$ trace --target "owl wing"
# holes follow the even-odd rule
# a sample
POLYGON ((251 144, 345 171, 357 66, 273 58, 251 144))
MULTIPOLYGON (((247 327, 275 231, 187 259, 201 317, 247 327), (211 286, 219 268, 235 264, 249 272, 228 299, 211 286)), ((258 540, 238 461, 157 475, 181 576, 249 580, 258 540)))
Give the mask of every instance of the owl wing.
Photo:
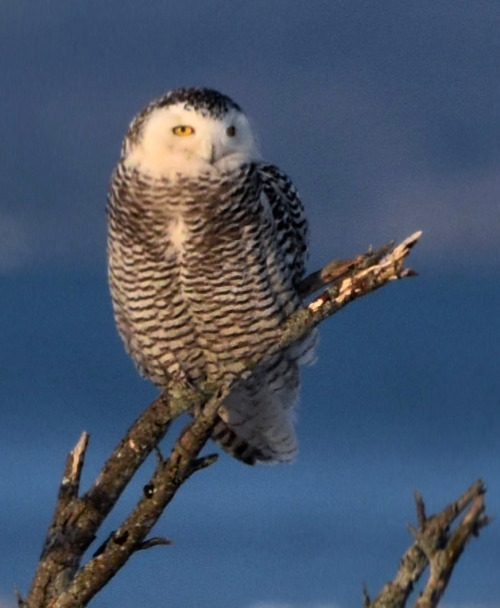
POLYGON ((279 249, 283 252, 288 267, 292 275, 294 284, 298 285, 304 274, 307 257, 308 235, 308 224, 305 214, 303 205, 295 187, 288 176, 275 166, 268 164, 262 164, 257 167, 262 182, 263 193, 266 198, 272 213, 276 228, 279 249))
MULTIPOLYGON (((317 335, 313 332, 299 343, 263 362, 253 373, 251 377, 239 383, 226 400, 220 417, 211 437, 228 452, 245 463, 287 461, 292 459, 296 450, 296 441, 293 422, 293 406, 297 399, 299 387, 298 362, 311 362, 317 335)), ((290 179, 274 165, 258 164, 256 168, 261 182, 261 196, 264 204, 271 212, 275 228, 276 248, 282 255, 293 282, 296 287, 304 275, 307 250, 308 226, 302 203, 290 179)))

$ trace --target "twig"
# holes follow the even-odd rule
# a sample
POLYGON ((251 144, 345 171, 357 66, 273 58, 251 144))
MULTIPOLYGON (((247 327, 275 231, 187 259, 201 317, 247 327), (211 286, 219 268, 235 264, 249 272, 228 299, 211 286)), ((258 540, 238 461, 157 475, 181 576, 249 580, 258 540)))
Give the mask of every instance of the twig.
POLYGON ((136 551, 146 550, 153 547, 160 546, 165 546, 173 544, 173 540, 160 537, 153 537, 146 540, 141 543, 136 547, 136 551))

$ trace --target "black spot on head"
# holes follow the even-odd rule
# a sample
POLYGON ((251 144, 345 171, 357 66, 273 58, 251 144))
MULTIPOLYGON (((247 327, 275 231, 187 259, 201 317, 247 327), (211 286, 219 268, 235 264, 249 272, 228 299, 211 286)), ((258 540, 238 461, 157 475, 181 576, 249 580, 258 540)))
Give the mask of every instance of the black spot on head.
POLYGON ((157 108, 178 104, 184 104, 185 109, 191 109, 216 118, 221 118, 231 109, 242 110, 231 98, 212 89, 200 88, 180 88, 169 92, 158 100, 156 104, 157 108))

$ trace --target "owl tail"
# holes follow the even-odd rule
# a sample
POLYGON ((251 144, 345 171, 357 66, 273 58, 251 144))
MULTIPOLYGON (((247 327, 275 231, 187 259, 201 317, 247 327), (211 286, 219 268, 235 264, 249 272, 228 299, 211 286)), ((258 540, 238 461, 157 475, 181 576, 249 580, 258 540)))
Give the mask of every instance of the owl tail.
POLYGON ((249 378, 241 381, 234 388, 221 407, 220 417, 213 430, 212 437, 225 451, 246 464, 281 462, 288 462, 293 460, 297 448, 293 420, 293 408, 298 398, 299 381, 297 360, 288 353, 277 355, 255 370, 249 378))
POLYGON ((211 436, 216 443, 230 455, 244 463, 249 465, 253 465, 260 461, 263 462, 272 462, 265 458, 264 454, 254 448, 247 442, 239 437, 223 419, 219 418, 215 426, 211 436))

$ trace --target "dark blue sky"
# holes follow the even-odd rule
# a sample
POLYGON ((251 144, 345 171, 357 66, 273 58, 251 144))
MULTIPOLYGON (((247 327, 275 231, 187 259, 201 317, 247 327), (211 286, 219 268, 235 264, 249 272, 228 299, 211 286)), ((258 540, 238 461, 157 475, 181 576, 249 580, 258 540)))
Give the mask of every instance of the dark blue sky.
MULTIPOLYGON (((240 608, 346 608, 360 605, 363 580, 374 594, 393 574, 410 538, 405 524, 415 520, 412 493, 416 487, 427 497, 429 510, 438 510, 480 476, 487 482, 489 513, 500 513, 500 322, 498 318, 500 299, 500 84, 500 8, 495 1, 390 2, 221 1, 69 3, 41 0, 37 3, 15 2, 0 5, 1 105, 0 200, 0 486, 2 522, 0 541, 0 607, 11 606, 13 585, 26 592, 51 512, 64 459, 84 428, 92 435, 84 482, 88 485, 114 443, 156 391, 137 375, 122 349, 113 324, 105 276, 105 200, 107 185, 128 121, 150 99, 180 85, 212 86, 233 97, 252 118, 264 156, 293 176, 311 217, 311 269, 334 257, 344 257, 422 228, 424 237, 410 259, 420 278, 391 286, 351 306, 323 326, 317 364, 305 369, 298 428, 300 452, 292 466, 247 468, 223 455, 217 465, 191 479, 161 520, 155 532, 175 539, 175 545, 138 554, 92 605, 240 608)), ((446 607, 499 607, 500 538, 496 521, 466 549, 446 596, 446 607)), ((131 507, 154 463, 148 464, 119 507, 123 516, 131 507)), ((118 523, 119 513, 107 521, 103 537, 118 523)))

